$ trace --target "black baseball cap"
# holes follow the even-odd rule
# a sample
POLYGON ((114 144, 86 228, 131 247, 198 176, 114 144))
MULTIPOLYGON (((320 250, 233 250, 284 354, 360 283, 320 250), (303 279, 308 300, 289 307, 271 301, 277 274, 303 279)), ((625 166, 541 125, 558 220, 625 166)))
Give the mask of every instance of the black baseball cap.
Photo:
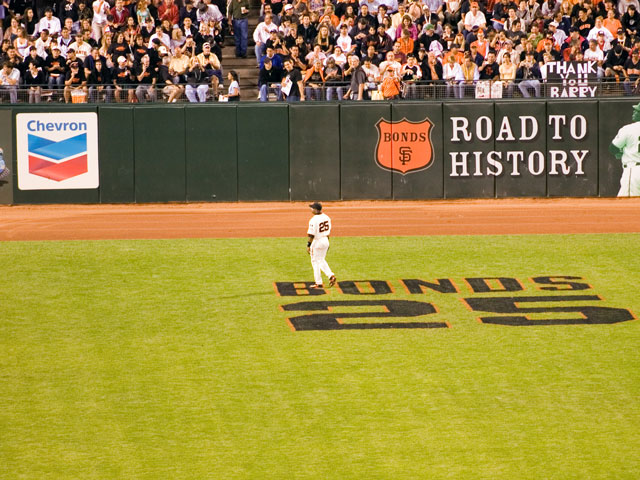
POLYGON ((322 210, 322 206, 321 203, 317 202, 315 202, 311 204, 310 203, 309 207, 315 210, 322 210))

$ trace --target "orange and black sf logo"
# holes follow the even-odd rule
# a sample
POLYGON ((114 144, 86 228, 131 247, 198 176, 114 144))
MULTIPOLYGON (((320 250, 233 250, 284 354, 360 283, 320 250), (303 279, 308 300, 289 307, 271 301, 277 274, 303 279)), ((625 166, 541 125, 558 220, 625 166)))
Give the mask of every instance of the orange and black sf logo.
POLYGON ((376 149, 376 162, 383 169, 405 174, 426 169, 433 163, 433 147, 430 135, 434 124, 427 118, 420 122, 412 122, 404 118, 399 122, 391 122, 381 119, 376 125, 378 132, 378 141, 376 149))

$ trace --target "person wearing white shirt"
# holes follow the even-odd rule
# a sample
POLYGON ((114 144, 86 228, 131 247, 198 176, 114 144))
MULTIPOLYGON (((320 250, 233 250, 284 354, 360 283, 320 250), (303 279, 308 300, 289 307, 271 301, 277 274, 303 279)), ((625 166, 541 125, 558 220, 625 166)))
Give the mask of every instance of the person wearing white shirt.
POLYGON ((381 5, 385 5, 387 8, 388 13, 391 14, 397 12, 399 8, 399 5, 398 0, 380 0, 379 4, 381 5))
POLYGON ((0 72, 0 91, 9 91, 10 103, 17 103, 17 90, 20 78, 20 72, 16 67, 15 69, 9 61, 5 61, 0 72))
POLYGON ((637 0, 619 0, 617 4, 617 6, 618 12, 620 17, 626 13, 628 8, 630 5, 634 5, 636 11, 640 11, 640 2, 637 0))
POLYGON ((477 26, 482 29, 486 29, 486 18, 483 12, 479 10, 479 6, 477 2, 470 2, 470 10, 465 14, 463 22, 465 39, 469 44, 470 42, 469 36, 472 34, 473 27, 477 26))
POLYGON ((158 25, 154 34, 149 38, 148 48, 153 48, 153 40, 157 38, 167 49, 171 49, 171 39, 169 35, 164 32, 162 26, 158 25))
POLYGON ((337 37, 335 42, 336 46, 340 46, 343 52, 347 54, 351 54, 356 47, 356 45, 353 41, 351 37, 348 33, 348 25, 344 24, 340 28, 340 35, 337 37))
POLYGON ((110 7, 109 3, 105 0, 95 0, 92 5, 93 11, 94 12, 92 20, 92 38, 97 42, 99 42, 104 32, 104 29, 107 24, 107 16, 110 12, 110 7))
POLYGON ((47 29, 51 35, 59 33, 61 30, 61 23, 59 19, 53 15, 53 11, 49 6, 45 10, 45 15, 38 23, 36 27, 36 34, 42 31, 42 30, 47 29))
POLYGON ((614 38, 613 34, 609 30, 603 26, 603 18, 600 16, 595 19, 595 25, 589 32, 587 36, 587 40, 597 40, 600 33, 604 35, 606 41, 611 42, 614 38))
POLYGON ((383 80, 387 77, 391 76, 394 77, 399 78, 402 66, 399 62, 395 60, 395 56, 392 50, 386 54, 386 60, 380 63, 379 68, 380 74, 383 80))
POLYGON ((51 38, 49 34, 47 29, 41 31, 38 39, 36 40, 35 45, 38 54, 41 58, 46 60, 49 54, 48 51, 52 42, 51 38))
POLYGON ((277 33, 278 27, 272 20, 272 14, 266 14, 263 22, 258 24, 253 34, 253 38, 255 43, 255 53, 259 68, 260 64, 260 60, 263 56, 266 47, 265 43, 269 40, 271 32, 276 31, 277 33))
POLYGON ((599 48, 596 40, 589 40, 589 47, 584 53, 582 58, 586 61, 597 61, 597 76, 600 80, 604 75, 604 71, 602 66, 604 59, 604 55, 603 51, 599 48))
POLYGON ((314 214, 309 223, 307 234, 308 234, 307 250, 310 255, 314 276, 315 284, 309 288, 323 288, 322 272, 329 278, 329 286, 335 285, 336 281, 336 277, 326 261, 326 255, 329 248, 329 239, 331 232, 332 223, 330 218, 322 212, 322 205, 317 202, 309 205, 314 214))
POLYGON ((455 98, 463 98, 463 89, 464 75, 460 64, 455 61, 455 57, 453 55, 449 55, 448 60, 443 67, 443 78, 446 83, 446 96, 449 97, 452 93, 455 98))
POLYGON ((73 42, 73 38, 72 38, 69 30, 65 28, 61 31, 61 35, 58 38, 57 42, 60 49, 61 54, 63 58, 67 58, 67 52, 73 42))
POLYGON ((92 47, 88 42, 84 42, 82 34, 76 34, 76 41, 69 45, 69 49, 73 49, 79 59, 83 62, 87 56, 91 53, 92 47))
POLYGON ((347 58, 340 46, 336 45, 332 54, 329 55, 324 61, 325 67, 329 59, 333 58, 335 62, 339 67, 343 68, 347 62, 347 58))

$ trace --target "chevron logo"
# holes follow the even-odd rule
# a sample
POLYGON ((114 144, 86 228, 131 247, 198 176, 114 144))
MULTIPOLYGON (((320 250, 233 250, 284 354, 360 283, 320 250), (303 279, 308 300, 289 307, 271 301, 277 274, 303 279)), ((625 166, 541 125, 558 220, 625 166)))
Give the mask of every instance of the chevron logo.
POLYGON ((28 134, 29 168, 29 173, 59 182, 88 172, 87 155, 87 133, 79 135, 57 142, 46 139, 32 134, 28 134))

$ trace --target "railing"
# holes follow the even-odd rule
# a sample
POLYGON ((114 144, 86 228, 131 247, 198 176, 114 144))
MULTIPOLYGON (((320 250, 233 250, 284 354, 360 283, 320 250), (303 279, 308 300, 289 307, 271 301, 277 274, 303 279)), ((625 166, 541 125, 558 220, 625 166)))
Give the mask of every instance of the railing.
MULTIPOLYGON (((592 81, 569 85, 559 83, 537 82, 512 82, 480 81, 475 83, 453 82, 401 82, 398 95, 385 99, 378 83, 370 83, 366 85, 364 100, 420 100, 431 101, 449 99, 551 98, 587 98, 633 96, 640 96, 640 89, 630 82, 622 80, 618 81, 592 81)), ((39 87, 12 87, 0 86, 0 103, 89 103, 93 104, 110 103, 188 103, 222 101, 229 101, 222 93, 224 87, 220 86, 219 92, 214 92, 209 85, 152 86, 146 85, 125 85, 118 89, 111 86, 90 86, 74 89, 44 85, 39 87)), ((350 86, 345 83, 339 84, 314 86, 308 85, 305 88, 306 101, 327 101, 352 100, 356 98, 344 98, 350 86)), ((276 101, 283 100, 279 86, 271 86, 258 89, 260 93, 258 97, 241 96, 243 101, 276 101)))

